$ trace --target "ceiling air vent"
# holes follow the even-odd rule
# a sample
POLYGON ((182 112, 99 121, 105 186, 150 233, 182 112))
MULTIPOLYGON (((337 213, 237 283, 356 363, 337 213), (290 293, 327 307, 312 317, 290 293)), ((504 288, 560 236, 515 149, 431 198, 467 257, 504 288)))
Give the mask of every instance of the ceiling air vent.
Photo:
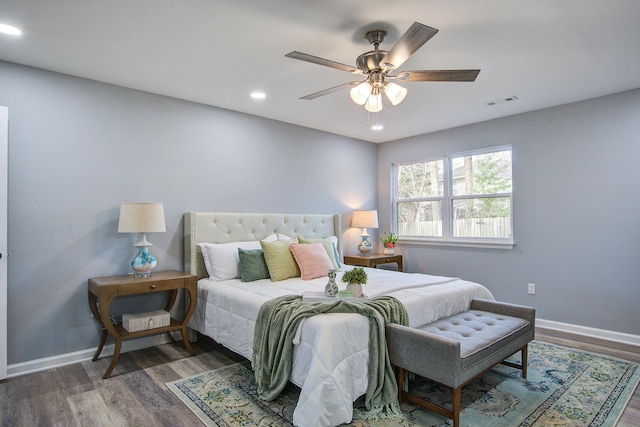
POLYGON ((491 101, 487 102, 487 105, 492 106, 508 102, 512 102, 517 100, 520 99, 516 96, 510 96, 508 97, 491 101))

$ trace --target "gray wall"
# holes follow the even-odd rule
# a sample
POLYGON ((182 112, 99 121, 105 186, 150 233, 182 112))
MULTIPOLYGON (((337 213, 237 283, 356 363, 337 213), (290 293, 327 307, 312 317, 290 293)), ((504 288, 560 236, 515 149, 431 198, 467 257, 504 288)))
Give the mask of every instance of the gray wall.
MULTIPOLYGON (((93 348, 98 344, 98 326, 90 316, 87 301, 87 278, 128 273, 136 236, 116 233, 120 203, 130 201, 151 201, 164 202, 167 232, 150 234, 151 250, 158 261, 158 269, 183 269, 182 214, 187 211, 341 213, 346 235, 355 234, 348 230, 350 214, 353 208, 376 208, 377 145, 261 118, 21 66, 0 62, 0 104, 9 107, 8 362, 12 364, 93 348), (352 172, 354 165, 373 165, 352 172)), ((114 306, 115 315, 129 310, 132 306, 158 309, 156 298, 137 297, 114 306)))
MULTIPOLYGON (((128 273, 136 236, 117 233, 118 207, 124 201, 162 201, 165 205, 167 232, 149 235, 160 269, 182 269, 182 214, 188 210, 244 212, 342 213, 346 253, 353 253, 360 232, 348 228, 352 208, 379 208, 380 233, 389 229, 390 163, 510 143, 514 149, 515 248, 511 250, 401 246, 406 270, 458 276, 486 284, 498 299, 537 306, 540 318, 640 335, 640 318, 636 309, 640 296, 640 239, 638 185, 640 181, 640 119, 640 90, 379 145, 368 143, 256 117, 21 66, 0 62, 0 105, 9 106, 9 165, 8 362, 12 364, 94 348, 98 342, 98 324, 90 318, 86 294, 87 278, 128 273), (528 281, 538 284, 535 297, 525 294, 528 281)), ((118 314, 135 306, 157 308, 157 298, 140 298, 122 302, 113 310, 118 314)))
POLYGON ((497 299, 536 306, 538 318, 640 335, 640 230, 638 186, 640 182, 640 89, 619 94, 383 144, 378 151, 378 177, 380 230, 389 230, 390 192, 390 165, 395 162, 420 159, 479 148, 509 144, 513 145, 513 168, 514 234, 517 245, 511 250, 500 250, 404 245, 400 249, 405 256, 405 268, 411 271, 460 277, 485 284, 497 299), (527 295, 527 283, 536 283, 537 295, 527 295))

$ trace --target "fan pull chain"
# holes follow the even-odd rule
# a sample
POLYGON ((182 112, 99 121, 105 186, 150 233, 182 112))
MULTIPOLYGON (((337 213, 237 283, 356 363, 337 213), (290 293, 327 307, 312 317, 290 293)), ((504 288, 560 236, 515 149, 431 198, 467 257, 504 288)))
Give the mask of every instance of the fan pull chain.
POLYGON ((371 120, 371 114, 368 110, 367 113, 367 124, 366 122, 367 127, 377 132, 377 131, 381 131, 384 127, 380 124, 379 117, 379 112, 376 112, 375 125, 372 125, 371 120))

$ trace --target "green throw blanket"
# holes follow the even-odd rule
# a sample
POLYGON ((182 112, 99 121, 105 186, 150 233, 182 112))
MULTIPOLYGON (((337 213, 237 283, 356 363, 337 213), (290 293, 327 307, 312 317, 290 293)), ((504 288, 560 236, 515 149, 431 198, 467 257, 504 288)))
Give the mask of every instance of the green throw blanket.
POLYGON ((408 316, 405 308, 396 298, 388 296, 378 297, 366 301, 354 303, 339 299, 332 301, 308 303, 302 301, 299 295, 288 295, 268 301, 261 306, 256 322, 254 337, 252 366, 254 370, 260 399, 269 401, 275 399, 287 384, 291 372, 294 336, 302 319, 322 313, 355 313, 368 316, 370 321, 369 379, 365 398, 366 418, 395 417, 401 414, 397 399, 397 386, 392 366, 389 360, 385 338, 385 323, 396 323, 408 326, 408 316))

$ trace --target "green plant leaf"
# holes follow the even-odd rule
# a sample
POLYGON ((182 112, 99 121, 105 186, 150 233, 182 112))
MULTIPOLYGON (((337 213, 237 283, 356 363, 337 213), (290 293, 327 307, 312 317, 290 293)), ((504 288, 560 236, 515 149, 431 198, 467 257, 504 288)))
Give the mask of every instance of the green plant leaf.
POLYGON ((354 267, 353 269, 348 271, 343 274, 341 281, 347 283, 358 283, 363 285, 367 283, 367 274, 365 270, 361 267, 354 267))

